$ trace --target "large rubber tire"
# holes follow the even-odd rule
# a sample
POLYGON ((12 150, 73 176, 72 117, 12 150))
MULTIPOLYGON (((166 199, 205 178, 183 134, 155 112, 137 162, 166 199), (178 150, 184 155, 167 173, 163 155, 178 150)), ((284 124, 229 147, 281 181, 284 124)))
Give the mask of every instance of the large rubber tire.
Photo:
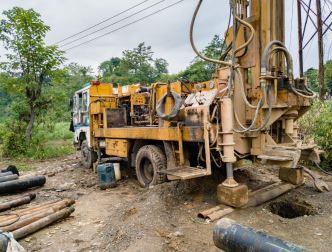
POLYGON ((97 161, 97 153, 90 149, 86 140, 84 140, 81 145, 81 158, 80 158, 82 166, 87 169, 92 168, 93 164, 93 163, 97 161))
POLYGON ((166 170, 167 166, 166 156, 160 148, 154 145, 146 145, 141 147, 138 152, 136 158, 136 172, 137 178, 139 182, 142 187, 147 187, 165 182, 167 178, 166 174, 160 173, 158 171, 166 170))

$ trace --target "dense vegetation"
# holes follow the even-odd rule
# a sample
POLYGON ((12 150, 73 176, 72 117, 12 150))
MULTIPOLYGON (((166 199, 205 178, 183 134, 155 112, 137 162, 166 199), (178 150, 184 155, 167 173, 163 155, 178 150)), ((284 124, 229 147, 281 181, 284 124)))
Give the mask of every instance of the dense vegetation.
POLYGON ((323 156, 323 166, 330 169, 332 166, 332 113, 332 99, 324 102, 316 100, 311 108, 299 121, 300 131, 303 139, 308 142, 314 140, 325 152, 323 156))
MULTIPOLYGON (((0 64, 0 156, 19 157, 26 157, 40 159, 59 156, 73 152, 73 148, 71 143, 72 133, 68 130, 70 117, 69 99, 75 91, 83 87, 86 83, 95 78, 90 67, 73 63, 67 64, 64 57, 64 53, 55 46, 47 46, 44 41, 46 33, 51 29, 40 18, 39 14, 31 9, 14 8, 3 13, 5 18, 0 22, 0 40, 7 50, 7 54, 0 64)), ((134 49, 122 51, 122 57, 112 57, 99 65, 99 77, 101 81, 124 85, 131 83, 141 83, 146 85, 159 81, 163 82, 179 80, 194 82, 205 81, 210 79, 215 71, 215 65, 202 60, 196 57, 186 69, 177 74, 169 74, 167 60, 160 58, 155 58, 151 47, 142 42, 134 49)), ((302 129, 306 136, 314 138, 327 152, 327 157, 332 160, 332 142, 325 139, 331 139, 332 102, 320 103, 316 102, 312 111, 301 121, 302 129)), ((203 51, 208 57, 218 58, 225 48, 224 41, 216 35, 203 51)), ((325 79, 328 92, 332 94, 332 60, 325 64, 325 79)), ((317 70, 312 68, 306 72, 311 89, 317 90, 317 70)))

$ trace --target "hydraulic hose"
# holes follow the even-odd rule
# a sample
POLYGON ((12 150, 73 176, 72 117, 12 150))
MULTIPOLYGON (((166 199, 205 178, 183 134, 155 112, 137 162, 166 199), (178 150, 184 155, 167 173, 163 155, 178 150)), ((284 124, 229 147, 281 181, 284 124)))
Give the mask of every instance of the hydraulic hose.
POLYGON ((259 101, 257 107, 255 111, 254 119, 252 121, 251 125, 249 127, 245 127, 240 121, 236 111, 234 108, 234 114, 236 121, 242 129, 243 130, 239 130, 234 128, 233 130, 238 133, 242 133, 250 131, 257 131, 257 129, 253 129, 253 128, 255 125, 258 118, 259 110, 263 107, 266 96, 265 97, 266 92, 263 92, 263 96, 259 101))
POLYGON ((311 94, 307 95, 300 92, 306 91, 297 89, 294 85, 293 68, 293 62, 292 58, 290 54, 283 43, 281 41, 275 40, 269 43, 264 50, 261 62, 261 72, 265 77, 266 75, 268 70, 270 70, 268 66, 269 58, 270 55, 273 51, 278 52, 282 52, 284 55, 286 59, 287 65, 287 74, 290 79, 290 86, 293 92, 298 95, 305 98, 310 98, 310 99, 314 98, 318 95, 315 93, 307 87, 305 87, 308 92, 311 94), (274 46, 279 46, 275 48, 271 49, 273 50, 270 49, 274 46))
POLYGON ((193 36, 193 32, 196 19, 197 15, 203 1, 204 0, 199 0, 195 10, 191 21, 190 30, 190 42, 193 49, 197 56, 204 60, 209 62, 226 66, 232 66, 232 63, 225 61, 214 59, 208 57, 200 53, 197 48, 194 41, 193 36))
POLYGON ((242 98, 248 107, 255 109, 259 106, 257 105, 258 106, 253 105, 248 101, 245 93, 244 86, 243 77, 241 72, 238 68, 234 70, 236 71, 235 72, 237 76, 240 83, 241 93, 242 98))
POLYGON ((255 31, 252 25, 249 23, 243 20, 237 16, 235 16, 236 21, 237 21, 243 25, 249 28, 250 30, 250 36, 248 40, 242 45, 235 50, 235 54, 248 46, 252 41, 254 37, 255 31))
POLYGON ((266 127, 266 126, 270 120, 272 109, 272 96, 270 88, 272 88, 269 86, 265 88, 263 94, 264 95, 262 99, 259 102, 257 109, 256 109, 254 118, 250 126, 247 129, 246 127, 242 125, 235 110, 234 111, 235 118, 237 122, 239 125, 243 130, 239 130, 235 129, 233 130, 238 133, 251 132, 256 132, 261 130, 266 127), (253 129, 258 117, 258 113, 261 108, 263 107, 264 103, 263 101, 265 100, 268 95, 268 99, 267 101, 269 108, 268 113, 264 121, 259 128, 257 128, 253 129))
POLYGON ((277 40, 273 40, 266 46, 263 52, 263 54, 261 60, 261 73, 264 75, 266 75, 268 64, 267 64, 268 62, 270 50, 273 46, 277 45, 277 46, 285 48, 285 46, 282 42, 277 40))

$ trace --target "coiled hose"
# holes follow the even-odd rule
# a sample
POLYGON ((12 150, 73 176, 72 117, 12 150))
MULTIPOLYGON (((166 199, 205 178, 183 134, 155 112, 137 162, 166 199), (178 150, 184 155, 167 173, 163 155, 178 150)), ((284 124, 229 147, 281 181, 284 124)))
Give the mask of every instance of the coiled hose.
POLYGON ((163 107, 164 107, 168 94, 166 92, 163 96, 158 102, 156 106, 156 112, 158 116, 162 119, 167 121, 171 121, 173 118, 177 116, 182 105, 182 99, 180 95, 173 91, 171 91, 170 94, 173 98, 175 103, 170 113, 169 114, 165 114, 164 111, 163 107))
POLYGON ((307 90, 301 90, 297 89, 294 85, 293 64, 293 60, 290 54, 283 43, 281 41, 275 40, 269 43, 264 50, 261 62, 261 72, 263 76, 266 76, 268 71, 270 70, 268 66, 269 66, 268 61, 269 63, 269 56, 274 52, 282 52, 284 55, 286 59, 287 67, 287 74, 290 79, 290 86, 292 91, 296 94, 302 97, 312 99, 316 97, 317 95, 314 91, 310 90, 306 85, 305 89, 307 90), (272 49, 273 46, 278 46, 276 47, 272 49), (306 91, 306 94, 301 93, 306 91))

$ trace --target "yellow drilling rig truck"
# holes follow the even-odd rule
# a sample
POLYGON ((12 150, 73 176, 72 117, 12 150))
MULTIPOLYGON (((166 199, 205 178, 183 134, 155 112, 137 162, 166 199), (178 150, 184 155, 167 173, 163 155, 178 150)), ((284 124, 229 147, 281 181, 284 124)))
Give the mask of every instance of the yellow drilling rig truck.
POLYGON ((237 183, 233 177, 233 164, 242 158, 249 158, 256 162, 278 165, 280 180, 296 185, 303 183, 303 170, 298 164, 300 159, 319 161, 319 156, 315 144, 303 144, 298 135, 297 120, 308 110, 315 95, 308 87, 304 78, 294 78, 292 57, 284 44, 285 38, 285 0, 230 0, 232 21, 225 33, 226 51, 217 59, 212 59, 200 53, 194 42, 194 26, 196 17, 203 1, 199 0, 191 22, 190 33, 190 41, 195 52, 202 59, 216 64, 217 70, 210 80, 200 83, 175 82, 171 83, 153 83, 147 86, 137 84, 115 87, 109 83, 92 82, 89 87, 76 93, 76 107, 86 111, 74 111, 74 120, 78 126, 88 122, 86 131, 80 129, 75 133, 76 143, 81 147, 83 163, 87 166, 106 158, 117 158, 123 160, 136 171, 137 179, 142 186, 146 187, 170 180, 187 180, 205 176, 213 176, 212 169, 225 169, 228 177, 217 186, 217 201, 239 208, 248 202, 248 189, 246 185, 237 183))

